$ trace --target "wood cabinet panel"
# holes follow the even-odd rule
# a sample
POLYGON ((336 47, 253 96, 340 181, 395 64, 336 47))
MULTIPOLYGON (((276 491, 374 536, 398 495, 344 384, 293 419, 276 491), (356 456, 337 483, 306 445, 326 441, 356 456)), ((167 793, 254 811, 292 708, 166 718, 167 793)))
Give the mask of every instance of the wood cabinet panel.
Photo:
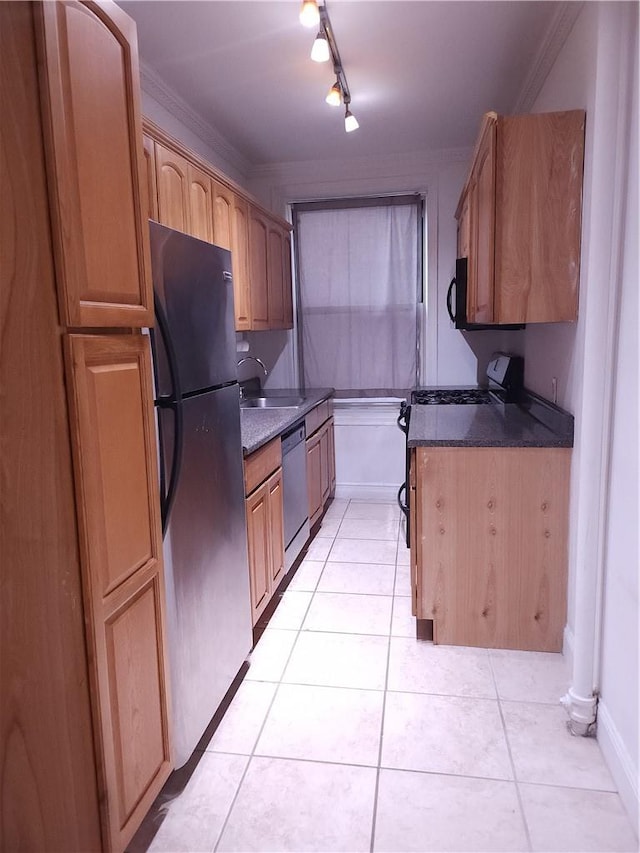
POLYGON ((310 527, 321 517, 323 505, 322 496, 322 469, 320 439, 320 434, 316 433, 315 435, 306 441, 307 463, 308 512, 310 527))
POLYGON ((271 559, 271 574, 270 585, 271 592, 275 591, 285 572, 283 500, 282 481, 282 472, 280 468, 269 480, 267 484, 269 499, 269 512, 271 559))
POLYGON ((0 77, 2 89, 2 131, 0 135, 0 315, 2 319, 0 358, 1 415, 0 420, 1 473, 0 486, 1 577, 0 612, 0 846, 3 851, 100 851, 102 847, 82 602, 82 590, 69 429, 45 169, 32 3, 0 3, 0 77))
POLYGON ((115 788, 119 793, 117 814, 112 814, 113 831, 119 835, 127 824, 149 780, 154 779, 167 761, 168 751, 164 693, 165 689, 162 661, 158 654, 157 636, 162 627, 162 614, 160 580, 159 574, 155 571, 105 622, 107 670, 111 676, 108 685, 103 685, 109 692, 111 727, 113 731, 116 783, 115 788))
POLYGON ((164 637, 164 589, 152 401, 151 364, 148 336, 68 335, 65 341, 75 467, 88 646, 93 667, 91 671, 100 762, 104 776, 104 824, 109 846, 123 850, 171 771, 169 740, 169 706, 164 637), (138 736, 135 744, 129 742, 133 732, 138 736))
POLYGON ((268 225, 266 219, 254 208, 250 206, 249 215, 249 258, 251 297, 252 329, 269 329, 268 274, 268 225))
POLYGON ((283 328, 285 324, 284 283, 284 251, 283 234, 279 226, 270 225, 268 232, 268 300, 269 322, 270 328, 283 328))
POLYGON ((212 182, 214 193, 214 236, 213 241, 215 244, 228 249, 233 252, 234 247, 233 234, 233 224, 234 194, 228 187, 217 181, 213 180, 212 182))
POLYGON ((283 236, 283 261, 282 265, 283 271, 283 327, 292 329, 294 324, 293 313, 293 292, 292 269, 292 246, 290 233, 286 232, 283 236))
POLYGON ((504 322, 544 322, 551 316, 558 321, 576 320, 580 259, 581 207, 585 116, 582 110, 498 119, 498 135, 496 205, 500 212, 496 237, 496 277, 500 284, 496 292, 496 310, 504 322))
POLYGON ((137 47, 135 25, 115 4, 101 3, 60 2, 37 4, 42 60, 44 127, 48 158, 49 183, 61 311, 65 324, 73 326, 142 326, 154 324, 148 236, 146 190, 139 99, 137 47))
POLYGON ((329 485, 330 495, 335 494, 336 480, 335 440, 335 430, 334 421, 333 417, 329 420, 327 428, 328 440, 328 459, 329 485))
POLYGON ((156 172, 158 195, 158 206, 159 222, 169 227, 189 234, 190 220, 189 211, 190 201, 188 167, 188 160, 156 142, 155 150, 156 160, 156 172))
POLYGON ((187 178, 189 195, 188 214, 188 233, 197 238, 212 243, 214 230, 213 207, 213 191, 211 179, 206 174, 189 163, 187 167, 187 178))
POLYGON ((247 201, 234 194, 232 217, 232 253, 234 285, 234 300, 236 327, 238 331, 252 329, 252 307, 249 264, 249 207, 247 201))
POLYGON ((578 300, 585 112, 574 111, 506 117, 487 112, 484 118, 471 169, 457 208, 459 257, 468 257, 467 317, 472 322, 506 325, 539 322, 566 322, 576 320, 578 300))
POLYGON ((419 580, 418 616, 434 619, 434 640, 438 643, 545 651, 560 651, 566 612, 568 497, 570 450, 553 448, 417 448, 417 513, 419 580))
POLYGON ((492 322, 494 317, 494 256, 495 232, 495 183, 496 127, 495 122, 488 122, 485 127, 474 168, 475 176, 472 180, 473 186, 471 192, 472 204, 470 253, 474 260, 468 282, 467 307, 467 316, 471 322, 486 323, 492 322))
POLYGON ((103 596, 158 555, 158 543, 153 541, 154 512, 157 498, 151 462, 154 458, 153 425, 150 421, 151 379, 147 339, 142 337, 121 338, 72 336, 68 343, 77 416, 77 439, 82 446, 83 462, 82 507, 89 533, 87 542, 93 583, 103 596))
POLYGON ((154 220, 158 220, 158 205, 156 176, 155 159, 155 143, 153 139, 145 134, 143 137, 143 149, 147 192, 148 212, 148 217, 154 220))
POLYGON ((323 507, 328 498, 330 493, 329 447, 329 423, 327 420, 320 431, 320 481, 322 500, 323 507))
POLYGON ((281 438, 278 436, 252 453, 244 460, 245 495, 249 494, 282 465, 281 438))

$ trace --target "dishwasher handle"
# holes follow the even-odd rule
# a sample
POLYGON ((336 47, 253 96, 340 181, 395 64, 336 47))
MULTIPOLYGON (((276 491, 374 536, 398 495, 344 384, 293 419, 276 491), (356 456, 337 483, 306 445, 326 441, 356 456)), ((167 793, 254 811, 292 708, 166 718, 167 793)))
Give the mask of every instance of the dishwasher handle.
POLYGON ((282 435, 281 446, 283 456, 290 452, 292 449, 305 440, 306 434, 305 427, 305 423, 304 421, 295 425, 282 435))

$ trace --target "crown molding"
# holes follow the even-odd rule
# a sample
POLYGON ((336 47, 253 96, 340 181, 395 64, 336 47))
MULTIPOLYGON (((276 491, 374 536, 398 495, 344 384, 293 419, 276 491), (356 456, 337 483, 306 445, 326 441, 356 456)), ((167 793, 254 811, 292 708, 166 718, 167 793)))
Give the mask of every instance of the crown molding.
POLYGON ((392 173, 418 170, 433 165, 452 163, 468 163, 473 151, 472 147, 446 149, 368 156, 340 160, 320 160, 292 161, 257 165, 250 169, 248 176, 250 180, 261 180, 277 178, 309 177, 330 166, 334 177, 339 177, 342 173, 351 177, 355 170, 362 172, 392 173))
POLYGON ((547 30, 522 87, 515 102, 512 112, 516 114, 529 112, 541 90, 544 83, 585 3, 571 0, 570 2, 564 2, 559 5, 547 30))
POLYGON ((233 146, 212 125, 207 122, 148 65, 140 61, 140 76, 142 89, 194 133, 217 154, 244 175, 248 175, 251 169, 251 162, 233 146))

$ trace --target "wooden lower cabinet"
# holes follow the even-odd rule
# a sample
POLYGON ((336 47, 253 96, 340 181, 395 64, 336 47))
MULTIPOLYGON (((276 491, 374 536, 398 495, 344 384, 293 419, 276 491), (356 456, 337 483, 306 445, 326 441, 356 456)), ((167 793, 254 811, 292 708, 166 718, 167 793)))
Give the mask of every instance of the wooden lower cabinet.
POLYGON ((150 347, 148 335, 83 335, 69 334, 65 341, 80 543, 85 617, 99 761, 103 822, 108 849, 124 850, 171 771, 168 685, 164 635, 165 599, 155 454, 150 347))
POLYGON ((246 510, 252 621, 254 627, 285 574, 282 475, 281 466, 274 470, 271 463, 276 460, 279 467, 281 457, 274 452, 279 450, 279 438, 245 460, 245 481, 247 485, 246 510), (256 480, 262 480, 260 484, 254 488, 256 480))
MULTIPOLYGON (((306 441, 307 463, 307 481, 309 522, 311 527, 321 518, 325 505, 329 498, 335 491, 335 448, 334 425, 333 417, 329 417, 306 441)), ((313 412, 306 422, 313 421, 313 412)), ((327 406, 327 413, 331 409, 327 406)))
POLYGON ((566 614, 568 505, 570 450, 557 448, 448 448, 418 447, 413 458, 412 477, 415 481, 411 564, 415 568, 417 590, 416 617, 434 621, 435 643, 557 652, 561 650, 566 614))

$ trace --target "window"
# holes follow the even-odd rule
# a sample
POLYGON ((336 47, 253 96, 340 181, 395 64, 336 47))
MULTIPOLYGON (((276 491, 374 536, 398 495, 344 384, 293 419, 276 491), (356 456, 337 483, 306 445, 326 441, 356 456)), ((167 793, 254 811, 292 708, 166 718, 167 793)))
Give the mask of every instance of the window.
POLYGON ((310 387, 335 387, 338 396, 398 396, 417 383, 418 305, 422 298, 423 204, 419 195, 372 199, 353 199, 293 205, 298 269, 298 287, 301 357, 305 384, 310 387))

